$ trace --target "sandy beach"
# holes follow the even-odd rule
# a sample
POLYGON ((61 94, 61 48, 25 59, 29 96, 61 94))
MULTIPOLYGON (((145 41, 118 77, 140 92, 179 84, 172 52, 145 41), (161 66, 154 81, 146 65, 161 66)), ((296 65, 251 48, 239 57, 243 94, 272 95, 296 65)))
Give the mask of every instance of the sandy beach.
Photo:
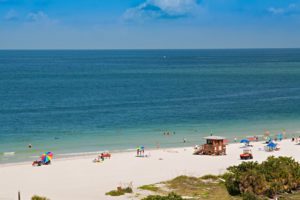
MULTIPOLYGON (((133 196, 110 197, 104 194, 120 185, 132 183, 134 190, 140 185, 155 183, 173 178, 180 175, 200 176, 207 174, 221 174, 225 172, 227 167, 238 164, 242 162, 239 158, 239 154, 243 151, 243 144, 229 144, 227 147, 227 156, 208 156, 192 155, 193 148, 180 148, 149 150, 144 153, 150 157, 144 158, 135 157, 135 152, 126 152, 113 154, 111 159, 107 159, 102 163, 93 163, 92 161, 95 156, 89 156, 64 159, 54 159, 52 164, 48 166, 32 167, 30 162, 19 164, 12 164, 0 165, 0 200, 13 200, 17 199, 17 192, 21 190, 22 199, 29 199, 35 194, 48 197, 52 200, 76 200, 123 199, 134 199, 133 196)), ((291 156, 300 162, 300 156, 299 152, 300 146, 293 143, 289 140, 279 142, 281 150, 273 152, 266 152, 262 149, 265 144, 261 142, 254 142, 252 150, 254 156, 254 160, 261 162, 271 155, 278 156, 291 156)))

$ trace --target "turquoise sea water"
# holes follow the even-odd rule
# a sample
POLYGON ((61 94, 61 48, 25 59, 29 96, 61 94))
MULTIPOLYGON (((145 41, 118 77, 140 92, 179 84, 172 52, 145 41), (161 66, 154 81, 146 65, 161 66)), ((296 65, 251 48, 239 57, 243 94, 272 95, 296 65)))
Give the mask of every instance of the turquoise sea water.
POLYGON ((247 49, 243 50, 137 50, 81 51, 0 51, 0 163, 14 162, 34 159, 44 151, 53 151, 57 156, 105 150, 124 150, 133 149, 140 144, 152 149, 158 144, 162 147, 193 145, 202 142, 202 137, 211 134, 227 136, 230 140, 236 136, 240 138, 249 135, 262 135, 267 128, 273 135, 285 128, 290 135, 300 135, 300 49, 247 49), (164 132, 176 133, 164 137, 164 132), (27 144, 33 144, 32 150, 27 148, 27 144), (13 156, 4 152, 16 152, 13 156), (187 139, 188 143, 182 143, 183 138, 187 139))

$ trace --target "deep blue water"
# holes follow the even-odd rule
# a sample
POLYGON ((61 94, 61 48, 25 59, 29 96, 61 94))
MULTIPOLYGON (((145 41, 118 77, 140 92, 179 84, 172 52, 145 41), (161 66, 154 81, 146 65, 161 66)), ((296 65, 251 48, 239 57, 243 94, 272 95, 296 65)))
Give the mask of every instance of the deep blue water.
POLYGON ((246 49, 242 50, 152 50, 68 51, 0 51, 0 162, 11 162, 15 160, 27 160, 45 150, 51 150, 57 154, 86 151, 130 149, 140 144, 152 147, 159 142, 161 147, 181 145, 182 138, 187 138, 191 144, 201 140, 202 136, 212 133, 227 136, 250 134, 262 134, 265 129, 279 131, 283 128, 294 134, 299 130, 300 108, 300 49, 246 49), (164 131, 176 132, 174 136, 166 138, 162 135, 164 131), (16 155, 11 157, 3 156, 3 152, 16 152, 16 155), (26 148, 29 143, 33 145, 33 149, 26 148))

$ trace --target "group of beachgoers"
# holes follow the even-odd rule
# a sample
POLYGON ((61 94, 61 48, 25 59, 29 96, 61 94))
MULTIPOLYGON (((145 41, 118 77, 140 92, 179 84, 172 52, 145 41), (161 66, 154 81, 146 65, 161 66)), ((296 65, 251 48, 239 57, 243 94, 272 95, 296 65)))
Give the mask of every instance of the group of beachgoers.
POLYGON ((167 132, 163 132, 163 135, 168 136, 177 134, 174 132, 176 131, 170 132, 172 131, 165 131, 167 132))
MULTIPOLYGON (((174 135, 177 133, 174 131, 167 131, 163 132, 164 137, 165 136, 169 136, 174 135)), ((185 139, 184 137, 182 140, 183 143, 186 143, 187 141, 186 137, 185 139)), ((158 145, 157 144, 157 146, 158 146, 158 145)))
MULTIPOLYGON (((280 142, 281 141, 284 139, 287 139, 286 133, 284 130, 283 132, 273 136, 272 138, 269 131, 266 131, 265 135, 263 137, 264 140, 266 145, 265 144, 264 149, 266 152, 279 151, 280 149, 280 147, 278 141, 280 142)), ((296 142, 296 144, 300 143, 300 135, 299 138, 295 138, 295 137, 292 138, 292 142, 296 142)), ((256 135, 252 141, 259 141, 258 137, 256 135)), ((245 143, 245 146, 250 146, 248 141, 248 143, 245 143)))
MULTIPOLYGON (((254 146, 252 142, 259 142, 261 137, 261 141, 265 141, 265 145, 263 149, 260 149, 267 152, 278 151, 280 150, 280 147, 278 141, 282 141, 283 139, 287 139, 286 132, 284 131, 281 133, 271 136, 270 132, 266 131, 265 135, 257 136, 258 135, 252 136, 247 136, 247 137, 240 140, 239 139, 239 143, 244 143, 244 146, 240 147, 243 148, 243 152, 244 153, 240 154, 241 159, 252 159, 253 157, 252 153, 250 148, 254 146)), ((206 138, 207 139, 207 143, 201 146, 197 145, 194 148, 194 154, 199 155, 226 155, 226 146, 224 145, 228 144, 228 140, 226 140, 226 138, 219 136, 212 137, 212 134, 211 136, 206 138)), ((300 144, 300 137, 298 138, 292 138, 293 143, 294 141, 298 144, 300 144)), ((234 139, 234 143, 238 143, 238 139, 236 136, 234 139)))
MULTIPOLYGON (((280 141, 283 139, 286 139, 286 135, 285 133, 281 133, 275 136, 274 138, 270 137, 270 133, 268 132, 267 131, 263 138, 266 142, 265 151, 269 151, 278 150, 280 149, 278 143, 275 142, 280 141)), ((51 152, 48 152, 43 154, 40 158, 40 160, 35 160, 32 164, 32 166, 38 166, 47 165, 51 164, 51 160, 53 155, 51 152)), ((250 142, 258 142, 259 140, 259 136, 249 136, 245 139, 242 139, 240 143, 245 143, 245 147, 253 147, 253 145, 250 145, 250 142)), ((107 151, 105 151, 101 153, 93 160, 93 162, 98 163, 102 162, 107 158, 111 158, 111 154, 107 151)), ((140 146, 136 148, 136 157, 147 157, 149 156, 145 155, 145 150, 144 146, 140 146)), ((295 137, 292 138, 292 142, 296 142, 296 144, 300 144, 300 136, 298 137, 299 138, 295 137)), ((172 132, 166 132, 162 133, 165 135, 169 135, 171 134, 175 135, 175 132, 171 133, 172 132)), ((200 146, 196 145, 194 149, 196 150, 200 149, 200 146)), ((238 139, 235 137, 233 142, 237 143, 238 139)), ((33 147, 30 143, 27 147, 31 148, 33 147)), ((183 142, 185 143, 187 139, 183 138, 183 142)))
POLYGON ((144 157, 145 155, 145 150, 144 146, 137 147, 137 151, 136 149, 137 154, 136 157, 144 157))
MULTIPOLYGON (((53 153, 51 152, 47 152, 42 155, 39 160, 37 160, 33 161, 32 166, 36 166, 49 165, 51 164, 52 156, 53 158, 53 153)), ((104 162, 104 160, 108 158, 109 160, 111 157, 111 153, 107 152, 109 151, 105 151, 101 153, 92 161, 95 163, 99 163, 104 162)), ((138 147, 137 148, 137 153, 136 157, 147 157, 150 155, 145 155, 145 150, 144 146, 140 146, 138 147)))
POLYGON ((104 161, 106 159, 104 158, 109 158, 110 159, 111 158, 111 154, 107 151, 101 153, 92 161, 95 163, 99 163, 104 161))

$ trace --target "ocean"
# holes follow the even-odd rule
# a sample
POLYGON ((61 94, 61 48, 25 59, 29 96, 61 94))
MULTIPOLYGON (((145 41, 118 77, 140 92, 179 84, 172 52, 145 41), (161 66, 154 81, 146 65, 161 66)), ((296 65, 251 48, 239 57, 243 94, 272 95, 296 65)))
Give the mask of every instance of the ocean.
POLYGON ((203 142, 203 137, 211 134, 224 136, 231 140, 235 137, 241 138, 251 135, 263 135, 265 130, 270 130, 273 135, 285 130, 290 135, 300 136, 300 49, 225 49, 223 50, 28 50, 0 50, 0 163, 7 163, 34 160, 45 151, 52 151, 56 157, 86 154, 105 150, 116 151, 132 150, 142 144, 146 148, 184 146, 191 146, 203 142), (187 142, 183 144, 183 137, 187 142), (28 144, 33 146, 30 150, 28 144))

